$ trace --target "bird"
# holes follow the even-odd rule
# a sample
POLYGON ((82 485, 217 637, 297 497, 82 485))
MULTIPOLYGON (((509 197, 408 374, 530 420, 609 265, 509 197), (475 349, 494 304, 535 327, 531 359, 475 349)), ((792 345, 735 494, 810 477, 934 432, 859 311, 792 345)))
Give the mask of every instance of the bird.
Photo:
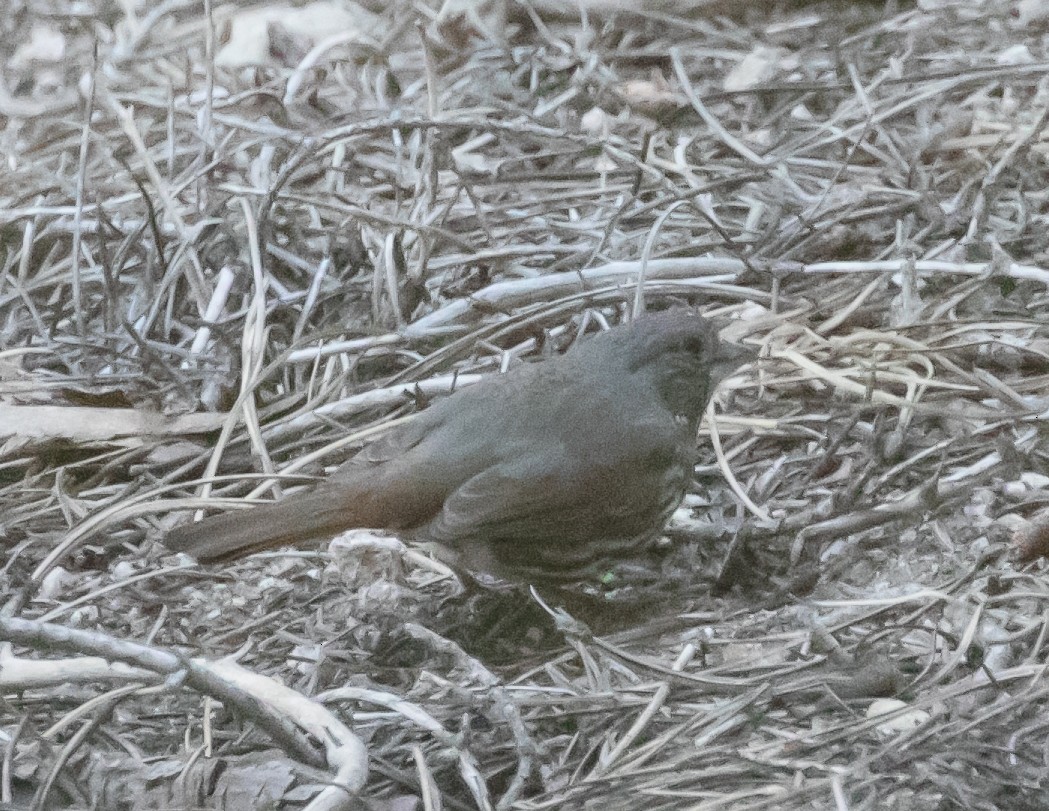
POLYGON ((521 364, 448 395, 365 447, 320 484, 265 505, 210 517, 169 530, 163 544, 205 563, 226 561, 273 547, 303 545, 355 528, 388 529, 401 537, 432 542, 449 552, 453 566, 505 580, 537 584, 599 577, 603 567, 638 553, 658 538, 671 514, 680 505, 694 472, 699 421, 717 383, 755 357, 754 349, 720 340, 718 322, 683 306, 641 315, 630 323, 611 327, 546 360, 521 364))

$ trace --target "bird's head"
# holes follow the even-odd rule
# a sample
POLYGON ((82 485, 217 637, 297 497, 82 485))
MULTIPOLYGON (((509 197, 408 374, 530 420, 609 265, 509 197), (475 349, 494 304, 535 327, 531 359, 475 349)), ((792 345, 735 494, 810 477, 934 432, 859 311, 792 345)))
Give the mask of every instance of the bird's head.
POLYGON ((721 341, 719 331, 724 324, 700 316, 693 310, 679 308, 642 316, 624 330, 621 360, 625 361, 628 373, 648 376, 669 410, 694 422, 698 421, 717 384, 746 363, 756 358, 756 352, 748 347, 721 341))

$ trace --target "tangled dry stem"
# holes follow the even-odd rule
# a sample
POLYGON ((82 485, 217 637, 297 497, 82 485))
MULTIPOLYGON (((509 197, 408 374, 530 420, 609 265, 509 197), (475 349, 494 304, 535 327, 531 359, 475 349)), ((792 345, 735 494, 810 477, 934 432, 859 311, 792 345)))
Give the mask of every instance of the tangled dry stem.
POLYGON ((1045 666, 1049 595, 1038 562, 1022 568, 1006 551, 1015 527, 1037 527, 1048 481, 1041 432, 1049 367, 1045 21, 1032 3, 792 4, 744 12, 714 4, 686 12, 677 4, 590 4, 565 15, 543 5, 511 4, 508 21, 478 3, 465 16, 403 1, 374 8, 381 24, 366 46, 302 51, 289 33, 283 63, 248 72, 216 67, 217 33, 236 8, 172 2, 135 19, 128 5, 97 0, 90 18, 26 1, 4 18, 0 214, 0 532, 6 554, 1 671, 4 754, 0 800, 38 807, 352 807, 364 766, 353 747, 366 746, 373 807, 413 796, 451 808, 1015 808, 1044 806, 1047 741, 1045 666), (647 303, 687 300, 737 320, 765 356, 722 393, 716 436, 659 566, 689 586, 616 634, 598 634, 562 615, 553 634, 509 634, 490 659, 436 621, 453 579, 423 553, 365 537, 318 552, 264 554, 224 569, 200 569, 169 557, 155 539, 189 511, 271 496, 336 462, 419 401, 574 338, 579 329, 623 316, 642 278, 647 303), (42 31, 62 33, 64 58, 23 64, 14 51, 42 31), (251 677, 240 683, 215 660, 232 654, 251 677), (718 466, 754 504, 737 511, 718 466), (284 704, 274 695, 287 689, 314 701, 284 704))

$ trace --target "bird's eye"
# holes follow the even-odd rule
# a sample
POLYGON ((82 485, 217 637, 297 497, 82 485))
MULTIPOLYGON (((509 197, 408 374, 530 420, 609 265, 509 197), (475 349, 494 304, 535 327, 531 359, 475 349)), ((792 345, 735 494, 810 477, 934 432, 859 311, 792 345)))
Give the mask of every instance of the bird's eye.
POLYGON ((690 354, 698 355, 702 354, 704 347, 704 340, 699 336, 690 336, 685 338, 682 344, 682 349, 686 352, 690 354))

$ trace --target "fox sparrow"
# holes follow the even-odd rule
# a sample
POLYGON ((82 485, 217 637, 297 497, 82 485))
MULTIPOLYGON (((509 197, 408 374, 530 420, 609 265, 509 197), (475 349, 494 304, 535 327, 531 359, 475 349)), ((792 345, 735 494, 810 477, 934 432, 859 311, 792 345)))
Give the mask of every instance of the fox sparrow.
POLYGON ((523 365, 450 395, 365 448, 321 484, 273 504, 214 517, 172 530, 165 539, 166 546, 206 561, 228 559, 275 546, 298 544, 356 527, 386 528, 438 543, 452 551, 463 568, 531 582, 578 579, 594 573, 605 562, 637 552, 657 536, 682 499, 693 472, 697 424, 717 382, 754 355, 748 349, 721 342, 713 323, 684 308, 642 316, 631 324, 612 328, 547 361, 523 365))

